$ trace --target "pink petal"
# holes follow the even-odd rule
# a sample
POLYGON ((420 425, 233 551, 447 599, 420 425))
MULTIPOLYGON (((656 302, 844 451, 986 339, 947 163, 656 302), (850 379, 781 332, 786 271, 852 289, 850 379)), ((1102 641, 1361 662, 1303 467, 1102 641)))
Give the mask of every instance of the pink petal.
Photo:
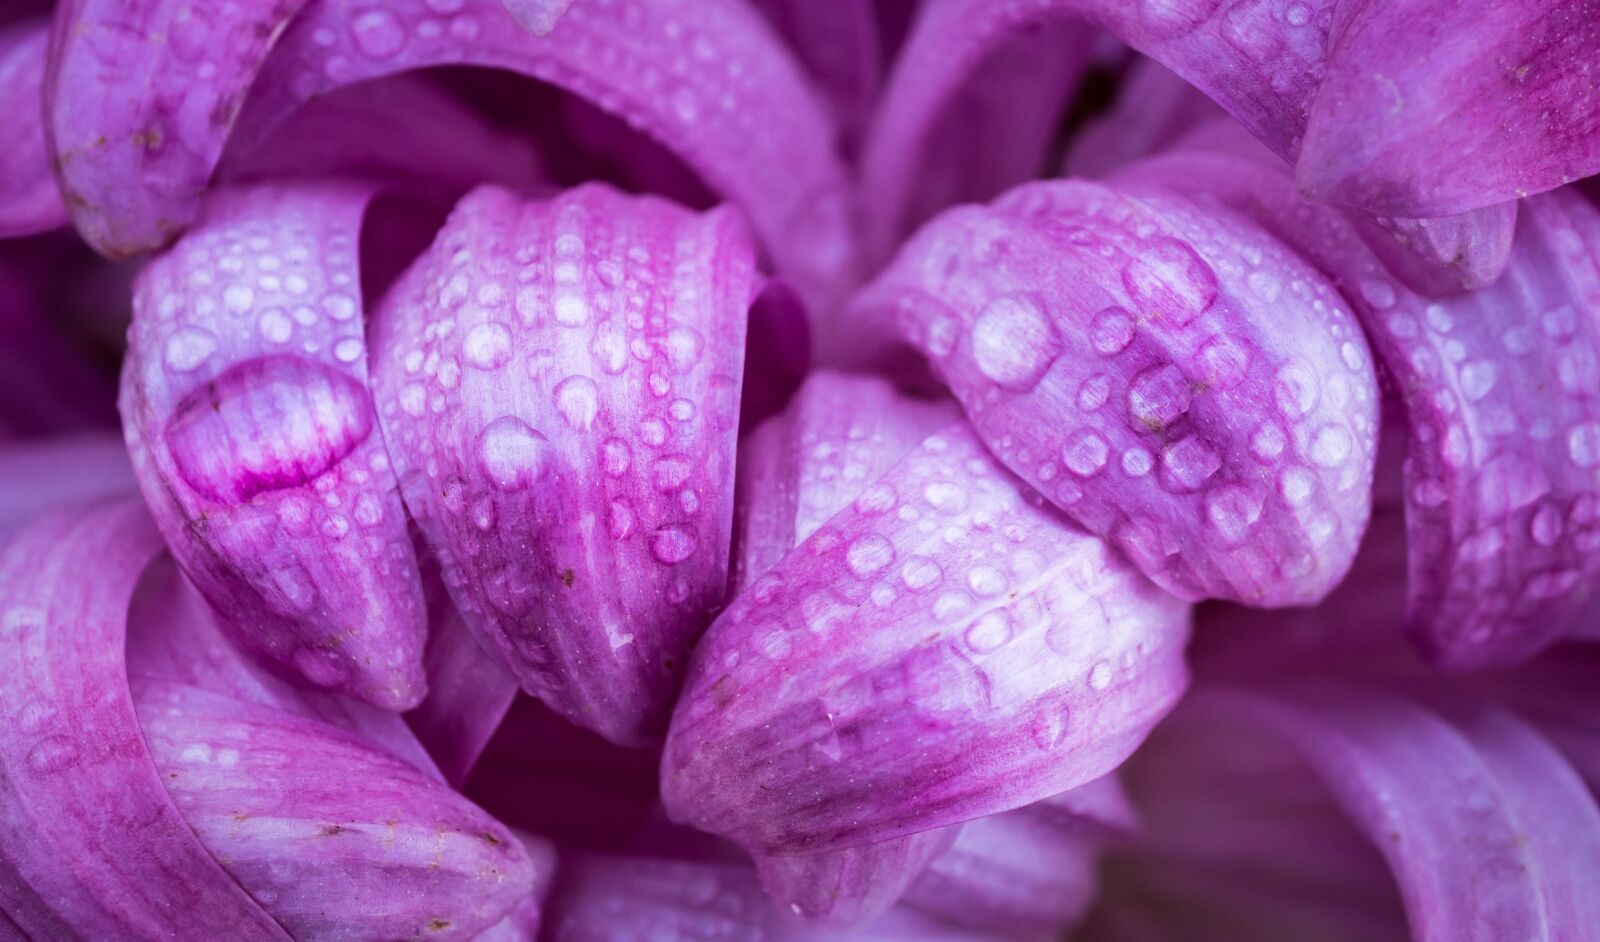
POLYGON ((0 526, 0 539, 9 536, 37 517, 52 511, 93 502, 101 499, 135 494, 136 486, 123 441, 108 433, 56 437, 33 441, 0 444, 0 526))
POLYGON ((0 109, 7 117, 6 137, 0 145, 0 239, 45 231, 66 224, 67 214, 50 168, 41 104, 49 35, 49 20, 38 19, 0 26, 0 109))
POLYGON ((0 711, 8 720, 0 745, 4 799, 0 801, 0 906, 14 926, 33 938, 286 940, 288 936, 219 866, 174 806, 150 756, 127 687, 123 655, 128 603, 144 567, 161 549, 160 537, 137 502, 123 502, 52 515, 34 523, 0 547, 0 661, 0 711))
POLYGON ((1213 154, 1175 157, 1134 172, 1161 185, 1205 192, 1247 211, 1337 280, 1405 399, 1412 435, 1406 471, 1407 524, 1410 543, 1410 632, 1428 657, 1453 669, 1502 665, 1525 659, 1571 629, 1600 577, 1593 549, 1600 506, 1600 433, 1593 400, 1600 387, 1600 340, 1587 313, 1600 293, 1600 212, 1567 190, 1523 201, 1511 265, 1497 284, 1470 294, 1432 302, 1395 286, 1341 215, 1299 201, 1288 178, 1274 164, 1254 157, 1213 154))
POLYGON ((416 706, 426 689, 421 666, 426 618, 404 511, 368 394, 357 252, 360 227, 374 188, 364 184, 308 182, 219 191, 196 226, 173 250, 149 264, 138 281, 122 401, 126 433, 144 492, 178 559, 202 591, 230 620, 243 644, 314 682, 393 710, 416 706))
POLYGON ((181 231, 199 213, 199 200, 256 74, 282 30, 306 0, 202 5, 176 0, 63 0, 56 8, 45 101, 46 128, 61 189, 78 230, 95 249, 111 257, 124 257, 157 248, 181 231))
POLYGON ((663 762, 662 798, 673 817, 766 854, 820 853, 888 840, 1019 806, 1097 777, 1121 761, 1185 685, 1180 652, 1187 630, 1187 608, 1147 584, 1103 543, 1072 528, 996 465, 964 422, 931 437, 875 481, 733 601, 701 642, 674 720, 663 762))
POLYGON ((1587 3, 1564 0, 1394 3, 1353 0, 1340 5, 1327 56, 1327 73, 1310 108, 1297 170, 1300 185, 1320 198, 1359 206, 1387 215, 1434 216, 1456 213, 1549 190, 1600 170, 1600 101, 1593 74, 1594 50, 1600 46, 1600 18, 1587 3))
POLYGON ((1517 215, 1517 202, 1507 201, 1457 215, 1428 219, 1382 218, 1368 222, 1359 212, 1350 215, 1363 229, 1369 243, 1390 271, 1410 288, 1424 295, 1443 296, 1486 287, 1500 277, 1509 262, 1517 215))
POLYGON ((1111 109, 1087 121, 1073 136, 1062 169, 1063 176, 1092 178, 1106 176, 1125 164, 1167 150, 1188 133, 1224 117, 1222 110, 1205 94, 1156 60, 1140 56, 1136 58, 1121 78, 1111 109))
POLYGON ((443 65, 474 65, 509 69, 547 81, 597 103, 664 143, 716 190, 744 207, 778 264, 809 297, 835 294, 853 259, 844 169, 832 149, 828 120, 792 59, 743 0, 707 0, 695 4, 693 17, 684 17, 677 5, 576 2, 547 37, 532 36, 517 25, 498 0, 465 0, 454 13, 442 17, 423 0, 398 0, 377 11, 357 0, 330 0, 312 5, 295 21, 264 72, 239 128, 246 150, 310 98, 337 87, 406 70, 443 65))
POLYGON ((813 923, 842 929, 868 925, 890 909, 931 862, 946 854, 963 826, 952 825, 881 842, 816 854, 780 855, 754 855, 763 890, 779 908, 813 923))
POLYGON ((547 202, 522 202, 502 189, 482 188, 462 201, 436 242, 387 297, 376 335, 380 416, 411 514, 440 555, 447 585, 468 623, 505 658, 523 686, 568 718, 622 744, 641 745, 661 736, 689 647, 722 601, 726 578, 735 440, 746 314, 757 286, 753 246, 737 216, 724 209, 698 216, 659 199, 628 197, 592 184, 547 202))
POLYGON ((1329 284, 1263 230, 1238 215, 1157 193, 1078 182, 1026 184, 987 207, 954 209, 923 229, 854 304, 858 319, 895 319, 903 336, 930 358, 998 458, 1088 530, 1109 539, 1159 585, 1187 599, 1224 598, 1262 606, 1302 605, 1320 599, 1344 576, 1367 521, 1376 426, 1376 377, 1359 329, 1329 284))

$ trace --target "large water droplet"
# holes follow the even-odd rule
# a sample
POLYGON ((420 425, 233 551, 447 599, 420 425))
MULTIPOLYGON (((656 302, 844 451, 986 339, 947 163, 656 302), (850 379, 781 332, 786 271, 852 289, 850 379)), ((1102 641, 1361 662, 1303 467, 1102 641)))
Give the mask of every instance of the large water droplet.
POLYGON ((405 31, 392 14, 384 10, 374 9, 358 15, 352 22, 351 29, 356 46, 364 54, 374 59, 388 58, 400 50, 405 40, 405 31))
POLYGON ((586 430, 591 426, 598 412, 598 390, 594 381, 585 376, 575 375, 561 380, 554 389, 555 405, 567 425, 575 430, 586 430))
POLYGON ((196 491, 215 501, 242 503, 259 493, 303 485, 326 471, 366 439, 372 428, 372 413, 367 392, 359 381, 316 362, 292 356, 271 356, 236 365, 182 399, 164 435, 181 477, 196 491))
POLYGON ((881 570, 892 562, 894 555, 893 545, 886 539, 878 534, 867 534, 852 542, 846 552, 846 559, 850 568, 857 576, 865 578, 881 570))
POLYGON ((1110 451, 1108 441, 1098 432, 1089 428, 1081 428, 1070 435, 1062 449, 1062 459, 1067 468, 1080 477, 1091 477, 1099 473, 1106 464, 1110 451))
POLYGON ((1162 453, 1163 483, 1173 490, 1192 491, 1199 489, 1221 467, 1221 458, 1217 451, 1198 436, 1189 436, 1169 445, 1162 453))
POLYGON ((1034 385, 1060 352, 1060 343, 1055 329, 1034 301, 1019 295, 1010 295, 993 300, 979 313, 972 330, 972 351, 979 370, 992 381, 1009 388, 1026 389, 1034 385))
POLYGON ((195 369, 207 360, 215 350, 217 345, 216 337, 208 331, 201 328, 185 327, 176 331, 167 339, 164 350, 164 362, 172 370, 186 372, 195 369))
POLYGON ((510 360, 512 349, 512 340, 510 332, 506 326, 495 322, 477 324, 467 333, 463 342, 462 355, 468 365, 485 370, 494 370, 503 366, 510 360))
POLYGON ((509 490, 525 488, 537 481, 552 459, 552 449, 548 439, 517 417, 508 415, 495 419, 484 428, 479 439, 479 456, 484 471, 499 488, 509 490))
POLYGON ((1179 326, 1186 325, 1211 307, 1218 293, 1218 285, 1214 270, 1187 245, 1170 238, 1157 238, 1147 244, 1123 270, 1123 283, 1139 313, 1150 320, 1169 319, 1179 326))
POLYGON ((649 542, 651 553, 658 561, 670 565, 682 562, 690 557, 697 549, 697 542, 692 534, 679 526, 664 526, 651 533, 649 542))
POLYGON ((1159 432, 1188 410, 1191 402, 1191 392, 1188 382, 1175 365, 1169 363, 1148 367, 1137 375, 1130 385, 1128 396, 1129 410, 1132 417, 1149 431, 1159 432))

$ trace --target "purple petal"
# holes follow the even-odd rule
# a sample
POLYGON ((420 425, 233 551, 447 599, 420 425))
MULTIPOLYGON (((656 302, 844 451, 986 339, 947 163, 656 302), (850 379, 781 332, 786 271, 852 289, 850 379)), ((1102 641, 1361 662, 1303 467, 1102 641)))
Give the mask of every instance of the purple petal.
POLYGON ((1183 598, 1231 598, 1261 607, 1306 604, 1324 596, 1346 572, 1367 519, 1377 420, 1376 378, 1359 329, 1328 283, 1259 227, 1232 213, 1167 196, 1078 182, 1026 184, 987 207, 954 209, 924 228, 855 303, 858 318, 896 319, 901 333, 932 361, 996 456, 1084 527, 1113 541, 1149 578, 1183 598))
POLYGON ((1204 192, 1250 213, 1336 280, 1373 340, 1373 348, 1402 392, 1412 433, 1406 472, 1407 525, 1410 544, 1410 631, 1428 657, 1452 668, 1494 667, 1524 659, 1572 629, 1600 577, 1600 561, 1593 552, 1600 510, 1600 426, 1593 400, 1600 387, 1600 341, 1588 312, 1600 287, 1600 212, 1568 190, 1523 201, 1510 267, 1493 287, 1434 302, 1395 286, 1341 214, 1299 201, 1288 178, 1271 162, 1247 156, 1188 154, 1153 163, 1136 173, 1155 184, 1204 192))
POLYGON ((436 242, 387 297, 377 335, 380 416, 411 514, 440 555, 447 585, 468 623, 503 656, 524 687, 567 717, 622 744, 641 745, 661 736, 689 648, 724 595, 731 513, 734 453, 746 315, 758 283, 753 246, 737 216, 725 209, 697 215, 658 199, 626 197, 602 186, 586 186, 548 202, 522 202, 502 189, 482 188, 462 201, 436 242))
POLYGON ((46 125, 60 187, 78 230, 95 249, 111 257, 124 257, 159 247, 181 231, 199 212, 199 199, 256 74, 280 33, 306 0, 198 6, 182 0, 65 0, 56 8, 45 102, 46 125))
POLYGON ((1595 48, 1600 47, 1600 20, 1588 4, 1574 0, 1541 0, 1511 4, 1482 0, 1396 4, 1375 0, 1352 0, 1339 6, 1324 78, 1309 112, 1296 174, 1303 188, 1319 197, 1389 215, 1434 216, 1456 213, 1545 191, 1600 171, 1600 102, 1592 72, 1595 48))
POLYGON ((1146 879, 1150 911, 1159 904, 1185 927, 1232 924, 1233 932, 1204 938, 1308 938, 1301 933, 1263 935, 1242 928, 1265 918, 1289 919, 1297 906, 1327 906, 1321 925, 1369 921, 1362 932, 1329 937, 1406 939, 1375 862, 1379 853, 1399 890, 1413 938, 1430 941, 1585 938, 1600 928, 1600 906, 1569 874, 1591 871, 1600 859, 1600 811, 1576 774, 1530 727, 1503 710, 1467 700, 1399 695, 1373 683, 1282 684, 1268 690, 1217 688, 1198 695, 1173 717, 1135 767, 1154 845, 1130 880, 1146 879), (1310 832, 1307 812, 1323 788, 1369 846, 1329 822, 1310 832), (1194 890, 1180 890, 1183 872, 1231 876, 1204 889, 1213 918, 1196 918, 1194 890), (1234 911, 1230 923, 1216 918, 1230 907, 1270 889, 1277 901, 1234 911), (1287 812, 1297 827, 1274 826, 1273 815, 1287 812), (1321 784, 1296 785, 1308 770, 1321 784))
POLYGON ((673 817, 766 854, 818 853, 889 840, 1029 803, 1103 774, 1123 758, 1170 705, 1186 683, 1180 652, 1187 633, 1187 608, 1147 584, 1103 543, 1074 529, 995 464, 964 422, 931 437, 875 481, 733 601, 701 642, 674 720, 663 762, 662 798, 673 817))
POLYGON ((311 5, 294 23, 265 69, 240 126, 241 146, 248 149, 308 99, 336 87, 405 70, 442 65, 479 65, 518 71, 565 88, 616 113, 668 146, 713 188, 744 207, 779 265, 809 297, 831 295, 849 268, 854 250, 849 230, 845 171, 833 151, 828 119, 792 59, 744 0, 704 0, 687 21, 674 5, 575 3, 548 37, 532 36, 517 25, 498 0, 464 0, 452 14, 440 15, 423 0, 399 0, 374 11, 364 0, 326 0, 311 5))
POLYGON ((128 604, 143 569, 161 549, 161 538, 136 501, 56 514, 36 522, 0 547, 0 653, 0 711, 7 719, 7 732, 0 740, 4 800, 0 800, 0 907, 17 927, 33 938, 286 940, 288 936, 220 867, 176 809, 149 754, 128 690, 123 657, 128 604))
POLYGON ((6 138, 0 145, 0 239, 55 229, 67 222, 67 214, 52 174, 43 121, 42 100, 50 26, 47 18, 10 24, 0 28, 0 112, 7 116, 6 138))
POLYGON ((58 437, 28 442, 0 444, 0 520, 0 539, 20 530, 28 521, 49 512, 106 498, 135 494, 136 486, 123 441, 108 433, 58 437))
POLYGON ((868 925, 890 909, 932 861, 946 854, 963 825, 952 825, 885 841, 816 854, 780 855, 754 855, 764 892, 780 907, 812 923, 844 929, 868 925))
POLYGON ((1224 113, 1201 91, 1152 58, 1138 57, 1123 75, 1110 110, 1086 122, 1072 138, 1062 170, 1064 176, 1090 178, 1105 177, 1123 165, 1170 148, 1186 134, 1223 117, 1224 113))
POLYGON ((752 0, 752 4, 764 15, 805 66, 834 113, 847 152, 854 152, 875 104, 882 78, 882 57, 876 0, 836 0, 825 5, 801 0, 752 0))
POLYGON ((464 621, 440 585, 430 605, 432 616, 424 663, 429 693, 420 705, 406 716, 409 725, 442 768, 447 780, 457 787, 462 786, 511 706, 518 689, 517 682, 492 651, 486 650, 464 621))
POLYGON ((1097 898, 1100 848, 1109 836, 1126 834, 1133 825, 1133 811, 1117 779, 1109 776, 1032 805, 965 823, 950 850, 934 860, 905 896, 905 904, 955 926, 1024 938, 1059 936, 1063 928, 1079 922, 1097 898))
POLYGON ((1444 296, 1486 287, 1499 278, 1509 262, 1517 215, 1517 202, 1511 201, 1483 207, 1460 215, 1426 219, 1379 219, 1369 222, 1357 213, 1351 215, 1363 229, 1368 242, 1390 271, 1411 289, 1428 296, 1444 296))
POLYGON ((180 684, 144 680, 135 684, 135 696, 146 739, 164 782, 189 826, 229 873, 295 938, 409 938, 468 939, 499 921, 533 889, 533 865, 509 831, 442 784, 369 743, 317 721, 180 684))
POLYGON ((207 597, 229 618, 243 644, 312 681, 389 709, 408 709, 422 700, 425 611, 405 514, 368 394, 357 252, 360 227, 374 188, 363 184, 308 183, 225 190, 214 194, 197 226, 171 251, 149 264, 138 281, 122 401, 126 434, 145 495, 177 558, 207 597))

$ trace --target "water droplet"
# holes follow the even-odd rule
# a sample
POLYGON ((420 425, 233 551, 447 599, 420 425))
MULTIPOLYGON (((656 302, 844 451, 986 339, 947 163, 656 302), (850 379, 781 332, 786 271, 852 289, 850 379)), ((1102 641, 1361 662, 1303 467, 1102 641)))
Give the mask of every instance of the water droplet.
POLYGON ((1069 436, 1062 450, 1062 459, 1067 468, 1080 477, 1086 478, 1098 474, 1105 465, 1109 455, 1109 446, 1105 438, 1096 431, 1089 428, 1081 428, 1069 436))
POLYGON ((1215 273, 1188 245, 1173 239, 1162 237, 1150 241, 1123 270, 1123 284, 1140 313, 1151 319, 1169 318, 1178 326, 1186 325, 1211 307, 1219 291, 1215 273))
POLYGON ((1187 381, 1175 365, 1169 363, 1148 367, 1137 375, 1130 385, 1128 395, 1129 410, 1132 417, 1149 431, 1158 432, 1187 411, 1191 403, 1191 392, 1187 381))
POLYGON ((391 57, 402 48, 405 40, 405 31, 392 14, 384 10, 374 9, 358 15, 352 22, 351 29, 356 46, 364 54, 373 59, 381 59, 391 57))
POLYGON ((693 465, 688 457, 681 455, 669 455, 659 458, 654 464, 652 474, 653 482, 656 490, 663 493, 673 493, 683 487, 691 474, 693 465))
POLYGON ((1096 374, 1083 381, 1078 390, 1078 405, 1081 410, 1087 412, 1093 412, 1099 409, 1108 401, 1111 389, 1110 377, 1105 374, 1096 374))
POLYGON ((1091 343, 1095 350, 1102 355, 1108 356, 1116 354, 1127 348, 1134 336, 1135 328, 1131 315, 1123 308, 1114 306, 1103 309, 1095 317, 1091 326, 1091 343))
POLYGON ((1146 475, 1152 470, 1154 463, 1153 454, 1148 450, 1139 446, 1134 446, 1126 450, 1121 457, 1121 465, 1125 473, 1133 477, 1142 477, 1146 475))
POLYGON ((1244 541, 1253 525, 1259 520, 1263 505, 1262 499, 1250 490, 1240 486, 1220 487, 1206 497, 1207 519, 1221 538, 1230 543, 1236 544, 1244 541))
POLYGON ((264 312, 258 320, 258 326, 263 338, 274 343, 286 343, 292 335, 293 324, 280 308, 271 308, 264 312))
POLYGON ((341 294, 331 294, 323 299, 322 305, 332 319, 336 321, 345 321, 354 317, 357 312, 357 305, 354 299, 347 295, 341 294))
POLYGON ((1321 427, 1315 434, 1309 445, 1310 456, 1314 462, 1325 467, 1336 467, 1347 459, 1352 449, 1352 439, 1350 433, 1343 425, 1331 423, 1321 427))
POLYGON ((1200 350, 1201 378, 1210 385, 1219 389, 1227 389, 1233 387, 1243 379, 1249 369, 1251 350, 1248 344, 1228 335, 1218 334, 1209 338, 1200 350))
POLYGON ((685 371, 699 360, 703 349, 703 339, 700 333, 691 328, 679 326, 669 329, 666 338, 666 348, 669 361, 676 370, 685 371))
POLYGON ((942 571, 936 562, 924 556, 914 556, 907 559, 901 568, 901 579, 907 587, 916 590, 927 588, 942 577, 942 571))
POLYGON ((924 488, 924 497, 931 506, 943 513, 958 513, 967 506, 968 498, 966 490, 959 485, 948 481, 934 481, 924 488))
POLYGON ((1186 491, 1198 490, 1221 466, 1221 459, 1216 450, 1198 436, 1188 436, 1166 447, 1162 453, 1163 480, 1170 489, 1186 491))
POLYGON ((1291 363, 1280 369, 1277 375, 1276 399, 1280 409, 1288 418, 1299 418, 1310 412, 1317 403, 1320 393, 1316 375, 1309 367, 1299 363, 1291 363))
POLYGON ((400 389, 398 398, 402 410, 408 415, 414 417, 419 417, 424 414, 426 407, 426 389, 418 382, 408 382, 400 389))
POLYGON ((1477 401, 1483 398, 1493 389, 1497 377, 1495 365, 1490 361, 1470 361, 1461 367, 1459 373, 1463 393, 1469 401, 1477 401))
POLYGON ((471 366, 485 370, 493 370, 502 367, 509 361, 512 351, 512 339, 510 331, 505 325, 495 322, 477 324, 467 332, 462 349, 463 358, 471 366))
POLYGON ((641 420, 639 426, 640 439, 652 447, 659 447, 666 441, 668 429, 666 423, 658 417, 650 416, 641 420))
POLYGON ((339 340, 334 347, 334 355, 340 362, 353 363, 360 359, 364 349, 362 340, 354 337, 347 337, 339 340))
POLYGON ((62 736, 52 736, 39 741, 29 751, 26 758, 29 769, 38 774, 51 774, 60 772, 74 765, 79 757, 76 748, 70 740, 62 736))
POLYGON ((1562 515, 1558 507, 1553 502, 1545 501, 1532 515, 1530 521, 1530 535, 1535 542, 1542 546, 1554 546, 1562 537, 1564 530, 1562 515))
POLYGON ((1581 468, 1592 468, 1600 464, 1600 424, 1593 422, 1585 422, 1573 426, 1568 432, 1567 441, 1569 457, 1575 465, 1581 468))
POLYGON ((972 329, 973 356, 980 371, 995 383, 1009 388, 1026 389, 1035 385, 1060 351, 1060 342, 1055 329, 1034 301, 1019 295, 1008 295, 991 301, 979 314, 972 329))
POLYGON ((574 375, 561 380, 554 389, 555 405, 563 419, 570 428, 580 431, 589 429, 598 413, 598 390, 596 385, 589 377, 574 375))
POLYGON ((1110 685, 1113 671, 1111 665, 1106 661, 1099 661, 1091 667, 1088 677, 1089 686, 1093 689, 1099 691, 1107 689, 1110 685))
POLYGON ((164 361, 170 369, 182 372, 193 370, 205 362, 215 350, 217 345, 216 337, 207 330, 194 327, 184 327, 177 330, 167 339, 164 350, 164 361))
POLYGON ((552 459, 551 446, 546 438, 516 416, 506 415, 493 420, 483 430, 479 438, 479 458, 485 472, 496 486, 504 490, 527 488, 538 479, 552 459))
POLYGON ((969 648, 976 653, 983 654, 997 650, 1010 641, 1013 635, 1013 626, 1010 616, 1003 610, 993 610, 982 614, 965 632, 964 638, 969 648))
POLYGON ((581 295, 574 293, 563 293, 556 298, 554 309, 556 320, 564 326, 577 327, 588 323, 590 316, 590 309, 588 303, 581 295))
POLYGON ((650 536, 649 544, 652 555, 660 562, 670 565, 680 563, 689 558, 696 550, 697 544, 693 535, 680 527, 668 525, 657 529, 650 536))
POLYGON ((846 552, 846 559, 850 568, 857 576, 865 578, 880 571, 892 562, 895 554, 892 544, 885 538, 876 534, 866 534, 852 542, 846 552))
POLYGON ((228 286, 223 292, 223 303, 232 313, 241 314, 248 311, 253 306, 255 298, 254 292, 249 286, 235 283, 228 286))
POLYGON ((1279 484, 1280 491, 1286 500, 1295 505, 1299 505, 1308 500, 1314 489, 1315 481, 1311 474, 1303 468, 1296 466, 1291 466, 1284 469, 1281 474, 1279 484))
POLYGON ((1394 305, 1396 301, 1395 289, 1386 281, 1378 279, 1368 279, 1361 282, 1359 288, 1362 297, 1374 308, 1380 310, 1386 310, 1394 305))
POLYGON ((981 596, 996 596, 1006 589, 1007 583, 1003 574, 991 566, 981 565, 974 567, 968 574, 968 584, 972 591, 981 596))
POLYGON ((1286 435, 1282 427, 1268 420, 1257 427, 1251 436, 1251 449, 1258 459, 1270 463, 1280 457, 1287 443, 1286 435))

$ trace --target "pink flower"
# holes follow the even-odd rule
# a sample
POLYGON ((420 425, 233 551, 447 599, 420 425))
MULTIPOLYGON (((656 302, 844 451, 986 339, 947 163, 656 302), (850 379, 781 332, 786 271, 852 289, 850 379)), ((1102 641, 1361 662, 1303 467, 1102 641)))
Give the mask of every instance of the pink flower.
POLYGON ((1600 580, 1600 218, 1588 177, 1600 171, 1600 17, 1586 0, 833 0, 295 0, 212 4, 143 0, 28 0, 0 17, 0 304, 0 865, 0 937, 67 939, 858 940, 1600 939, 1595 596, 1600 580))

